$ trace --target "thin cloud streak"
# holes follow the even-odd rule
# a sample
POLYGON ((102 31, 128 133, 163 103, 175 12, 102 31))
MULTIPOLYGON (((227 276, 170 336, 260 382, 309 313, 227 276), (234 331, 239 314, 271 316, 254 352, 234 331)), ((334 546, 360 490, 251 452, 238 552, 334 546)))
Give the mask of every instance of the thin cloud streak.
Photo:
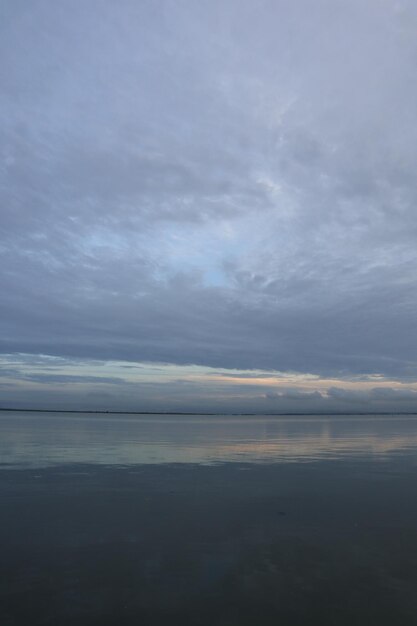
POLYGON ((2 380, 2 406, 11 408, 88 409, 142 411, 231 412, 254 413, 335 412, 382 412, 391 411, 414 412, 417 405, 417 383, 402 383, 388 379, 340 380, 321 378, 317 376, 272 372, 265 377, 264 372, 230 371, 229 375, 207 367, 142 364, 135 366, 121 362, 90 363, 38 357, 34 363, 31 355, 10 356, 0 361, 0 376, 2 380), (56 362, 56 368, 51 368, 51 360, 56 362))

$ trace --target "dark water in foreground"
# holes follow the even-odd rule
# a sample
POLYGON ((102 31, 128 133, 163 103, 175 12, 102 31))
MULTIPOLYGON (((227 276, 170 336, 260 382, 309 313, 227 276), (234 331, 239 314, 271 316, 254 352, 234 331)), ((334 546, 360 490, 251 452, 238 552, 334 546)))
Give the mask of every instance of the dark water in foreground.
POLYGON ((4 413, 0 415, 0 625, 196 625, 211 626, 282 625, 417 625, 417 417, 300 418, 131 416, 4 413))

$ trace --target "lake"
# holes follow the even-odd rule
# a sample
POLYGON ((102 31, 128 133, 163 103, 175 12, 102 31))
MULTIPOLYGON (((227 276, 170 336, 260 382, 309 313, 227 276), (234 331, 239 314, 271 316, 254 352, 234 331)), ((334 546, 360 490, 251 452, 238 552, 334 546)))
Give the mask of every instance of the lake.
POLYGON ((5 626, 53 624, 66 625, 243 625, 360 625, 417 624, 417 416, 184 416, 1 412, 0 417, 0 494, 1 498, 0 623, 5 626))

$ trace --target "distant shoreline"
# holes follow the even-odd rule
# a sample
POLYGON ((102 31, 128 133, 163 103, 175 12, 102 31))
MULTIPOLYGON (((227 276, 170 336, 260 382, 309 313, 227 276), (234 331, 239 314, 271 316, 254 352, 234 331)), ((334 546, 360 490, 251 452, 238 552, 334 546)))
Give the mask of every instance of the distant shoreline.
POLYGON ((277 417, 290 416, 299 417, 308 416, 325 416, 329 417, 334 416, 368 416, 417 415, 417 411, 401 411, 395 412, 391 411, 379 412, 346 412, 342 411, 326 412, 298 412, 268 413, 264 412, 254 413, 244 413, 238 412, 234 413, 216 412, 194 412, 158 411, 133 411, 99 410, 43 409, 28 409, 0 407, 0 412, 19 412, 42 413, 61 413, 82 414, 86 413, 90 414, 117 415, 154 415, 191 416, 195 415, 206 416, 251 416, 255 417, 260 416, 273 416, 277 417))

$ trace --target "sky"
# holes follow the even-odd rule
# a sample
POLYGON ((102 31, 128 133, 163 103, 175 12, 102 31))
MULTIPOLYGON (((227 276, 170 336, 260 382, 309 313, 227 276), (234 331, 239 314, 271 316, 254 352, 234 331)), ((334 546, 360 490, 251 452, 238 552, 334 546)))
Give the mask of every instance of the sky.
POLYGON ((412 0, 141 0, 2 0, 0 16, 0 406, 30 408, 229 412, 417 411, 417 4, 412 0))

